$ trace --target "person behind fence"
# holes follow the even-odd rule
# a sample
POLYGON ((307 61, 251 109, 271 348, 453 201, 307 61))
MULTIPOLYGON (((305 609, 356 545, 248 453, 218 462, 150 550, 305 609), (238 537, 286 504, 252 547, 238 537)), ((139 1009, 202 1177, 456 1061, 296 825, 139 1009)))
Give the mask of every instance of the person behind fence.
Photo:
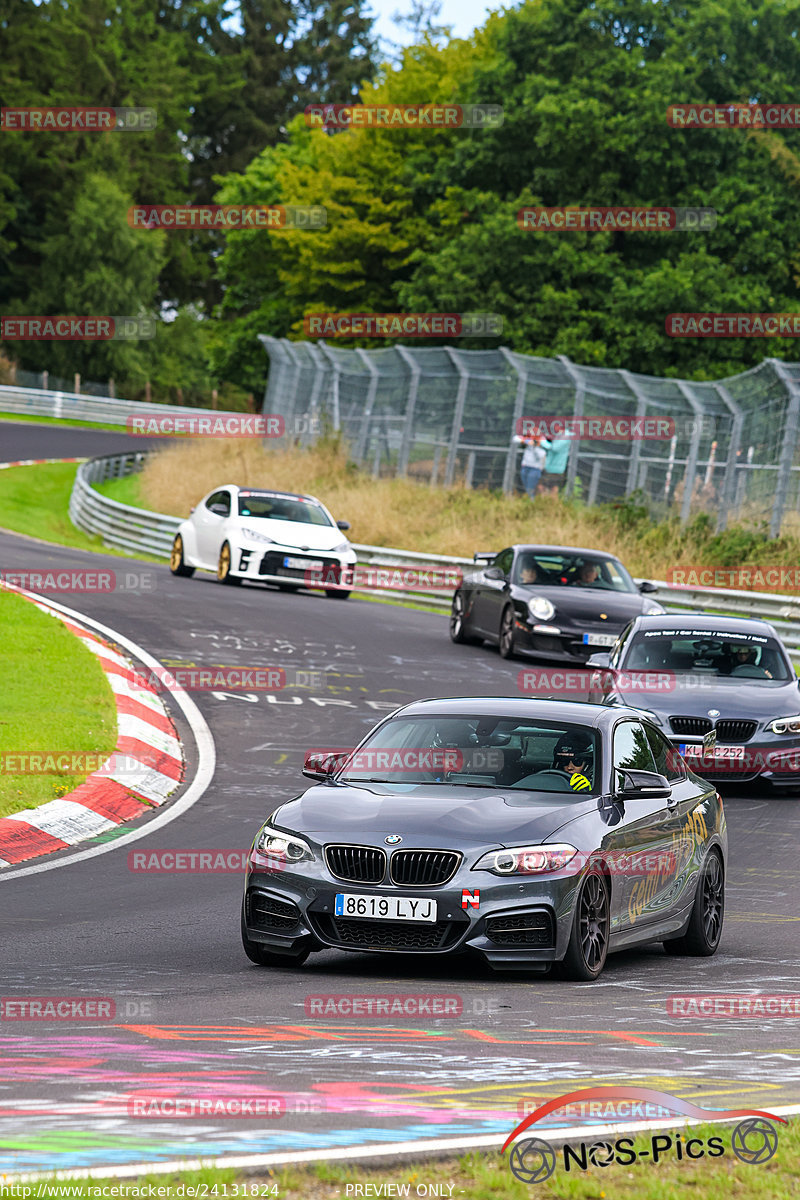
POLYGON ((566 430, 567 436, 552 440, 547 451, 543 474, 540 481, 542 490, 546 489, 553 493, 559 491, 566 481, 566 473, 573 434, 571 430, 566 430))
POLYGON ((521 482, 524 489, 530 498, 534 500, 541 475, 545 465, 547 452, 551 444, 548 440, 537 434, 515 436, 515 441, 524 445, 524 450, 520 470, 521 482))

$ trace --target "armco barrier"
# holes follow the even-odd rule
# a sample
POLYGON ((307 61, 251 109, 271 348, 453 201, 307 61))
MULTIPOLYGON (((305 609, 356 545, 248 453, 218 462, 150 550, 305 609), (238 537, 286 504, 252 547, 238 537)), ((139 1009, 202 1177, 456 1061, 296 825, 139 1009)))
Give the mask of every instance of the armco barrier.
POLYGON ((219 416, 220 412, 215 410, 159 404, 150 405, 108 397, 97 397, 67 392, 22 388, 3 385, 0 389, 0 412, 74 420, 124 427, 129 416, 156 411, 159 416, 219 416))
MULTIPOLYGON (((141 469, 148 451, 94 458, 79 466, 70 500, 70 518, 76 526, 87 533, 101 536, 109 546, 168 559, 173 539, 181 518, 127 506, 102 495, 92 487, 93 483, 127 475, 141 469)), ((800 664, 800 602, 780 595, 723 589, 672 587, 663 581, 655 581, 657 588, 650 598, 666 605, 673 611, 706 611, 720 614, 760 617, 770 621, 779 632, 794 662, 800 664)), ((353 543, 360 563, 375 566, 416 567, 459 566, 467 570, 475 569, 475 563, 468 558, 420 553, 392 548, 353 543)), ((417 600, 436 607, 449 608, 451 597, 450 589, 392 591, 375 590, 377 594, 417 600)))

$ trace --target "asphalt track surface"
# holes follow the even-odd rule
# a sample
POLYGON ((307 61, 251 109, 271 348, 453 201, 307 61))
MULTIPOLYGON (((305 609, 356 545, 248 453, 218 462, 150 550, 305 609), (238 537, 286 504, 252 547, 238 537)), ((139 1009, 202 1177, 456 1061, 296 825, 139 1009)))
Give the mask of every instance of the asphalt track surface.
MULTIPOLYGON (((126 1164, 204 1157, 317 1150, 508 1133, 519 1120, 518 1103, 607 1082, 664 1090, 707 1107, 771 1107, 800 1101, 800 1058, 795 1019, 679 1019, 667 1015, 666 998, 677 993, 798 993, 800 807, 797 801, 755 794, 730 796, 726 805, 730 845, 727 910, 720 952, 712 959, 672 959, 658 946, 612 956, 596 984, 575 984, 534 976, 497 975, 472 959, 403 958, 322 951, 298 969, 264 970, 246 960, 239 940, 240 873, 141 873, 128 868, 129 847, 114 848, 85 862, 0 881, 0 994, 8 997, 93 996, 115 1000, 115 1021, 0 1022, 0 1173, 81 1168, 122 1170, 126 1164), (447 1019, 317 1018, 306 1014, 306 996, 399 994, 458 996, 462 1015, 447 1019), (129 1115, 130 1100, 151 1096, 282 1098, 283 1115, 270 1119, 141 1118, 129 1115)), ((285 594, 259 587, 222 588, 209 576, 175 580, 164 567, 81 553, 0 533, 0 561, 5 569, 106 568, 155 572, 156 592, 51 597, 128 636, 167 666, 276 666, 324 671, 323 687, 290 686, 276 695, 192 693, 217 742, 217 772, 203 797, 184 815, 134 844, 133 850, 244 848, 274 805, 304 789, 299 765, 308 746, 353 745, 388 708, 424 696, 516 693, 517 670, 491 650, 450 645, 444 617, 356 599, 334 601, 317 594, 285 594)), ((46 453, 98 453, 92 434, 67 430, 46 453)), ((2 458, 45 456, 18 428, 2 458)))

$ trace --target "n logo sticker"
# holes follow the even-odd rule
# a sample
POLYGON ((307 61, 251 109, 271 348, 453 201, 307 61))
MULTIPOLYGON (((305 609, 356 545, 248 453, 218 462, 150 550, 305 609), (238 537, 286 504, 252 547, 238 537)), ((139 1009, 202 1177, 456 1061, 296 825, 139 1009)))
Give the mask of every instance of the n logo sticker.
POLYGON ((463 910, 470 906, 475 909, 479 908, 480 889, 476 889, 472 894, 468 889, 463 889, 462 892, 461 905, 463 910))

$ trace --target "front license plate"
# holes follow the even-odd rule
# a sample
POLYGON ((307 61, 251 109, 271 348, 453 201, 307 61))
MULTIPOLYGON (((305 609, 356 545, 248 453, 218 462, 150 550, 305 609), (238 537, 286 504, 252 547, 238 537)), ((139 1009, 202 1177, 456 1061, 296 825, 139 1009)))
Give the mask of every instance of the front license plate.
POLYGON ((611 647, 617 642, 617 635, 610 634, 588 633, 582 634, 582 641, 584 645, 611 647))
POLYGON ((299 570, 304 570, 317 572, 323 570, 325 563, 321 560, 315 560, 286 556, 283 561, 284 567, 299 570))
POLYGON ((678 751, 685 757, 699 759, 713 759, 713 761, 744 761, 745 747, 734 745, 718 745, 714 747, 713 751, 707 750, 700 744, 681 744, 678 751))
POLYGON ((437 901, 410 897, 382 897, 340 893, 335 895, 335 915, 349 917, 362 917, 372 919, 401 920, 421 922, 437 922, 437 901))

